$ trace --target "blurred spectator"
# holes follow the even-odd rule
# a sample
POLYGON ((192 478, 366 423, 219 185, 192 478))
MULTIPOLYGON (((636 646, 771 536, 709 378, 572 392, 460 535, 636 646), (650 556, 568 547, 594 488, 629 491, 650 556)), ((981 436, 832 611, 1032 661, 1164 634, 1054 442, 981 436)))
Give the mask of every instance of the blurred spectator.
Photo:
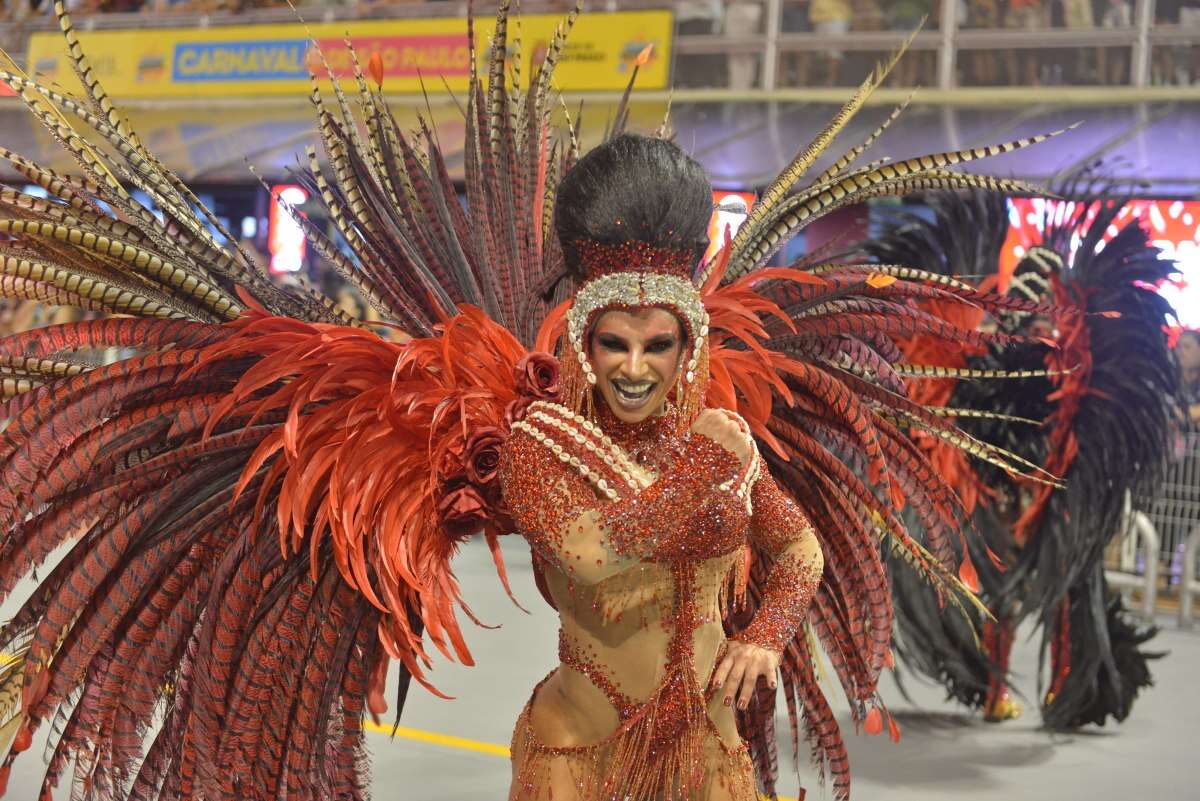
POLYGON ((155 13, 175 14, 186 13, 201 13, 215 10, 225 6, 217 6, 218 0, 150 0, 154 5, 155 13))
MULTIPOLYGON (((1049 26, 1050 18, 1050 9, 1048 3, 1043 0, 1009 0, 1004 22, 1006 28, 1017 30, 1040 30, 1049 26)), ((1007 64, 1009 85, 1019 85, 1034 86, 1039 85, 1039 71, 1040 59, 1037 50, 1011 51, 1007 64)))
MULTIPOLYGON (((63 4, 66 11, 75 17, 83 17, 90 14, 101 13, 102 5, 102 0, 63 0, 63 4)), ((41 0, 40 9, 48 16, 53 18, 55 14, 55 5, 53 0, 41 0)))
MULTIPOLYGON (((762 0, 731 0, 726 3, 724 25, 726 35, 732 37, 740 37, 759 33, 763 12, 762 0)), ((756 73, 760 56, 755 53, 736 53, 728 56, 728 87, 737 90, 749 90, 756 84, 756 73)))
POLYGON ((995 29, 1000 28, 1002 15, 1001 0, 966 0, 966 19, 960 18, 959 23, 960 27, 995 29))
POLYGON ((851 0, 852 20, 852 28, 856 31, 879 31, 885 29, 885 16, 879 0, 851 0))
POLYGON ((1181 394, 1188 411, 1188 417, 1193 424, 1200 423, 1200 332, 1191 330, 1183 330, 1174 348, 1180 369, 1180 380, 1181 394))
MULTIPOLYGON (((1129 52, 1126 47, 1099 48, 1099 63, 1100 81, 1115 85, 1129 83, 1129 52)), ((1132 4, 1124 0, 1106 0, 1101 17, 1101 26, 1105 28, 1127 28, 1133 26, 1132 11, 1132 4)))
POLYGON ((1194 28, 1200 28, 1200 0, 1185 0, 1179 3, 1179 24, 1185 27, 1194 28))
MULTIPOLYGON (((64 9, 74 17, 81 18, 92 14, 107 13, 133 13, 138 11, 143 7, 145 0, 64 0, 64 9)), ((30 0, 30 5, 44 13, 48 16, 53 17, 55 12, 53 0, 30 0)))
MULTIPOLYGON (((810 0, 809 19, 815 32, 826 37, 844 37, 849 30, 852 16, 852 7, 849 0, 810 0)), ((832 48, 826 51, 827 62, 824 83, 827 87, 839 84, 842 60, 844 55, 842 51, 832 48)))
MULTIPOLYGON (((967 60, 973 84, 983 86, 999 84, 999 74, 997 54, 992 50, 979 50, 967 53, 967 60)), ((965 27, 989 29, 997 29, 1001 27, 1001 9, 999 0, 968 0, 965 27)))
MULTIPOLYGON (((1094 10, 1092 0, 1060 0, 1063 16, 1064 27, 1071 30, 1081 31, 1092 30, 1095 26, 1094 10)), ((1099 49, 1079 47, 1073 49, 1075 53, 1074 76, 1073 83, 1103 83, 1105 77, 1099 73, 1098 66, 1100 60, 1099 49)), ((1059 60, 1060 64, 1064 63, 1069 56, 1070 51, 1064 51, 1059 60)))
MULTIPOLYGON (((804 87, 808 85, 811 53, 805 51, 787 51, 782 54, 781 59, 782 80, 784 85, 804 87)), ((783 5, 781 24, 781 33, 811 32, 811 26, 809 22, 809 0, 794 0, 783 5)))
POLYGON ((917 29, 924 19, 927 27, 932 27, 936 21, 930 18, 934 10, 934 0, 895 0, 887 4, 887 24, 893 30, 913 31, 917 29))
MULTIPOLYGON (((908 32, 917 30, 924 23, 928 28, 934 9, 934 0, 896 0, 887 4, 887 25, 892 30, 908 32)), ((911 50, 897 64, 894 74, 894 81, 898 86, 911 87, 928 82, 930 74, 929 60, 934 54, 925 51, 911 50)))
MULTIPOLYGON (((684 0, 675 4, 676 31, 681 35, 712 35, 719 32, 723 8, 722 0, 684 0)), ((685 54, 677 57, 674 84, 682 88, 691 87, 710 87, 718 84, 721 56, 712 54, 685 54)))
MULTIPOLYGON (((1177 70, 1177 75, 1183 78, 1190 78, 1190 82, 1194 85, 1200 85, 1200 48, 1194 44, 1181 48, 1184 52, 1179 54, 1179 64, 1190 64, 1190 75, 1177 70)), ((1179 24, 1184 27, 1200 30, 1200 0, 1185 0, 1179 3, 1179 24)))
POLYGON ((1127 0, 1108 0, 1104 5, 1104 10, 1102 14, 1102 26, 1106 28, 1123 28, 1132 27, 1133 23, 1132 14, 1132 3, 1127 0))
MULTIPOLYGON (((851 33, 883 31, 887 27, 880 0, 851 0, 850 4, 852 17, 851 33)), ((846 55, 841 65, 841 73, 851 84, 871 72, 885 53, 857 50, 851 50, 846 55)), ((896 80, 893 72, 891 81, 896 80)), ((905 59, 911 56, 906 54, 905 59)))
MULTIPOLYGON (((1155 49, 1153 61, 1153 82, 1157 84, 1173 84, 1186 86, 1195 82, 1200 83, 1200 48, 1190 45, 1183 44, 1172 46, 1164 46, 1155 49)), ((1155 7, 1155 23, 1161 25, 1175 25, 1200 28, 1200 0, 1157 0, 1155 7)))

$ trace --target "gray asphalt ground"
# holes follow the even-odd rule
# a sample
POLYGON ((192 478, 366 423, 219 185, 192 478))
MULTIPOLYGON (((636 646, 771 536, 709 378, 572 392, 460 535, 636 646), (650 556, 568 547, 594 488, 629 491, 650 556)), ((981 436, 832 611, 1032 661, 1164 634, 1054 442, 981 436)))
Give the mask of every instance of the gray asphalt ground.
MULTIPOLYGON (((1200 689, 1195 682, 1200 661, 1200 632, 1180 632, 1167 619, 1153 646, 1171 653, 1153 666, 1157 685, 1140 698, 1129 721, 1119 727, 1093 728, 1066 737, 1038 731, 1036 711, 1019 720, 992 726, 944 701, 938 688, 908 681, 916 705, 905 702, 889 677, 883 691, 904 731, 901 743, 849 733, 854 799, 897 801, 1009 801, 1016 798, 1044 801, 1120 799, 1200 799, 1200 689)), ((536 593, 523 542, 509 538, 504 547, 515 592, 530 614, 515 608, 503 592, 482 543, 470 546, 459 557, 456 570, 468 601, 481 620, 500 629, 467 631, 477 665, 471 669, 439 661, 432 673, 438 688, 456 698, 445 702, 414 686, 401 724, 417 732, 394 738, 372 732, 367 740, 374 757, 374 798, 386 801, 498 801, 506 797, 510 772, 506 757, 471 749, 475 743, 507 746, 514 722, 533 685, 555 666, 556 618, 536 593), (452 746, 429 742, 425 732, 464 740, 452 746)), ((40 780, 39 745, 16 764, 7 796, 15 801, 34 801, 40 780)), ((783 758, 782 796, 794 798, 801 782, 811 800, 831 797, 819 787, 803 750, 799 783, 789 757, 783 758)), ((1036 699, 1036 641, 1023 636, 1014 659, 1019 689, 1036 699)), ((0 607, 0 619, 12 614, 12 603, 0 607)), ((842 717, 844 732, 850 729, 847 715, 842 717)))

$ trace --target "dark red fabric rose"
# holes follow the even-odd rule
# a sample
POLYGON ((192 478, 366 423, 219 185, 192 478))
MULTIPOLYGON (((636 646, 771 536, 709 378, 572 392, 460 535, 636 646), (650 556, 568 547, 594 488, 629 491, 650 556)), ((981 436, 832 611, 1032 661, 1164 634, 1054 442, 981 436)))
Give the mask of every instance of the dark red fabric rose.
POLYGON ((441 475, 459 475, 462 470, 467 451, 464 437, 460 435, 453 435, 442 440, 440 450, 435 452, 434 461, 438 468, 437 472, 441 475))
POLYGON ((463 483, 445 493, 438 506, 441 524, 445 532, 454 540, 464 540, 477 533, 482 529, 488 518, 487 505, 477 489, 469 483, 463 483))
POLYGON ((511 430, 512 424, 517 421, 523 419, 528 409, 538 399, 530 397, 519 397, 506 406, 503 423, 506 430, 511 430))
POLYGON ((561 391, 559 378, 560 372, 558 359, 546 352, 533 352, 522 358, 514 367, 514 378, 519 395, 542 400, 556 400, 561 391))
POLYGON ((469 480, 478 487, 485 487, 495 480, 500 460, 501 450, 505 437, 501 428, 487 427, 476 431, 466 443, 466 473, 469 480))

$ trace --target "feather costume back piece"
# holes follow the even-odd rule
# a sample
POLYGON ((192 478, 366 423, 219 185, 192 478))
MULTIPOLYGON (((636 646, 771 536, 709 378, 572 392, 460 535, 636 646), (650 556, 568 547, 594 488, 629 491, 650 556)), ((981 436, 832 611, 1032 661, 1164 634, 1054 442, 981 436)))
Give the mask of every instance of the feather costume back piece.
MULTIPOLYGON (((977 536, 968 540, 980 569, 983 597, 994 620, 984 622, 986 652, 980 653, 969 625, 941 614, 934 595, 899 564, 894 572, 900 654, 907 665, 944 683, 952 696, 998 720, 1014 714, 1008 687, 1008 657, 1017 623, 1031 617, 1043 628, 1042 656, 1050 658, 1041 711, 1047 728, 1068 729, 1127 717, 1138 691, 1149 684, 1148 653, 1139 648, 1154 632, 1129 622, 1119 598, 1108 591, 1103 572, 1103 550, 1122 529, 1125 499, 1153 494, 1168 452, 1177 380, 1165 333, 1174 311, 1154 290, 1175 272, 1135 218, 1119 223, 1128 198, 1084 175, 1056 189, 1067 201, 1048 207, 1041 236, 1018 266, 1007 288, 1009 295, 1033 302, 1053 301, 1052 313, 1012 312, 1003 316, 1009 330, 1042 328, 1057 348, 1035 343, 1003 351, 988 348, 960 356, 962 369, 943 385, 936 401, 977 436, 999 443, 1063 478, 1067 489, 1053 493, 982 465, 971 466, 931 441, 924 446, 969 504, 977 536), (1029 377, 1005 384, 971 379, 998 372, 1029 377), (982 408, 992 414, 971 416, 982 408)), ((867 249, 879 260, 907 259, 941 274, 972 273, 997 283, 1000 248, 1009 229, 1004 197, 976 194, 933 197, 934 220, 903 218, 867 249)), ((927 355, 937 344, 910 342, 905 347, 927 355)))
MULTIPOLYGON (((60 2, 55 9, 85 95, 76 99, 14 72, 0 74, 79 166, 61 175, 5 150, 0 156, 48 197, 0 188, 0 289, 6 296, 89 309, 97 319, 15 334, 0 341, 0 472, 0 599, 61 545, 66 556, 38 576, 36 591, 0 630, 0 650, 17 657, 0 670, 0 787, 41 726, 51 729, 42 799, 66 780, 83 799, 364 798, 363 715, 381 715, 388 661, 400 660, 400 707, 412 678, 430 689, 431 650, 469 665, 471 656, 458 622, 466 614, 450 562, 463 539, 482 530, 505 580, 496 537, 514 529, 494 479, 500 448, 534 402, 561 400, 557 369, 573 287, 552 222, 556 187, 578 156, 578 130, 551 125, 559 102, 551 78, 576 12, 568 15, 528 84, 506 68, 508 3, 502 3, 485 77, 473 77, 466 100, 465 209, 459 202, 434 130, 404 134, 381 92, 355 64, 355 92, 311 93, 325 161, 311 151, 301 180, 319 197, 349 254, 300 216, 314 249, 390 324, 413 338, 402 343, 381 336, 308 287, 280 289, 132 131, 94 76, 60 2), (120 347, 125 358, 99 365, 95 352, 120 347)), ((879 732, 886 714, 875 688, 890 655, 892 609, 879 541, 957 606, 972 600, 956 574, 959 502, 901 430, 912 426, 1007 471, 1048 476, 963 432, 907 395, 902 377, 933 368, 902 364, 897 340, 923 335, 959 346, 1009 342, 946 322, 914 305, 921 299, 996 312, 1037 307, 902 265, 830 264, 763 267, 791 236, 824 213, 873 197, 932 188, 1026 189, 1016 182, 957 172, 954 165, 1033 144, 1044 137, 890 163, 852 166, 886 125, 804 185, 813 164, 886 76, 894 59, 869 77, 835 118, 772 184, 735 238, 693 277, 709 326, 707 404, 740 413, 758 440, 765 465, 814 526, 824 554, 824 575, 803 627, 784 646, 781 687, 794 734, 801 726, 838 799, 850 795, 845 744, 815 672, 818 642, 850 701, 854 721, 879 732), (927 548, 910 537, 897 513, 903 504, 914 510, 929 533, 927 548)), ((774 693, 761 692, 739 722, 762 789, 773 794, 777 771, 774 693)), ((749 552, 743 604, 726 609, 728 631, 738 632, 761 603, 772 554, 749 552)))

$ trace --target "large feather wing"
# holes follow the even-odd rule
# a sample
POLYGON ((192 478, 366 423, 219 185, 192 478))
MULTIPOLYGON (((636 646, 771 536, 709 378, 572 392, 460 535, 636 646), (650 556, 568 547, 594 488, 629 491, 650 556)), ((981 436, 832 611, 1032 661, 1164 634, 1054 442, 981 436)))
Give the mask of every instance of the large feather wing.
POLYGON ((0 342, 4 429, 0 436, 0 597, 62 546, 67 554, 40 577, 34 594, 0 631, 0 650, 17 657, 0 672, 0 733, 14 745, 0 768, 0 786, 39 725, 52 728, 44 795, 68 776, 84 798, 359 798, 365 794, 361 749, 363 709, 380 714, 388 658, 401 660, 401 704, 410 677, 428 684, 429 643, 452 660, 471 661, 457 619, 462 607, 449 561, 462 538, 484 528, 493 547, 503 516, 489 473, 518 398, 515 365, 527 351, 513 331, 533 331, 561 287, 541 280, 559 258, 548 235, 547 191, 575 151, 561 147, 549 128, 551 72, 569 20, 525 98, 511 94, 506 83, 503 8, 487 86, 474 79, 468 109, 468 209, 460 207, 432 131, 423 130, 416 146, 400 132, 380 94, 359 74, 360 119, 338 89, 333 109, 313 93, 332 178, 313 158, 306 179, 322 198, 351 256, 310 226, 310 242, 391 322, 415 337, 382 338, 306 287, 280 289, 233 241, 180 181, 156 161, 103 93, 59 3, 56 9, 86 96, 75 100, 15 73, 0 73, 79 164, 79 175, 60 175, 6 151, 0 154, 48 197, 0 188, 4 294, 120 316, 14 334, 0 342), (124 357, 107 365, 95 359, 112 348, 124 357))
MULTIPOLYGON (((713 330, 711 403, 737 409, 752 426, 773 474, 813 522, 825 554, 825 575, 805 628, 784 652, 782 682, 794 736, 803 721, 816 763, 830 772, 836 797, 849 796, 850 776, 845 749, 830 707, 815 677, 816 642, 820 643, 851 704, 855 722, 881 732, 887 712, 876 692, 880 671, 891 662, 892 607, 888 577, 879 552, 879 542, 918 577, 934 586, 939 606, 949 603, 971 609, 977 572, 962 543, 963 508, 956 495, 907 435, 910 429, 1007 472, 1052 485, 1053 476, 1019 456, 965 434, 930 396, 910 393, 905 378, 953 375, 960 352, 1010 344, 1009 335, 976 331, 979 315, 1022 306, 1018 301, 976 290, 957 280, 903 261, 880 264, 803 263, 790 270, 764 266, 792 235, 830 210, 873 197, 936 188, 1028 189, 1007 180, 956 172, 950 166, 1035 144, 1044 137, 851 169, 851 165, 897 115, 804 188, 792 190, 887 73, 887 64, 867 80, 847 106, 772 184, 740 231, 700 274, 713 330), (905 506, 926 531, 924 542, 912 538, 899 515, 905 506), (928 345, 920 361, 912 364, 902 346, 916 340, 928 345)), ((777 770, 772 700, 761 691, 753 708, 739 718, 758 769, 762 790, 772 794, 777 770)), ((754 610, 767 569, 751 570, 746 601, 754 610)), ((749 617, 733 610, 726 626, 737 632, 749 617)), ((769 556, 756 552, 752 561, 769 563, 769 556)))

